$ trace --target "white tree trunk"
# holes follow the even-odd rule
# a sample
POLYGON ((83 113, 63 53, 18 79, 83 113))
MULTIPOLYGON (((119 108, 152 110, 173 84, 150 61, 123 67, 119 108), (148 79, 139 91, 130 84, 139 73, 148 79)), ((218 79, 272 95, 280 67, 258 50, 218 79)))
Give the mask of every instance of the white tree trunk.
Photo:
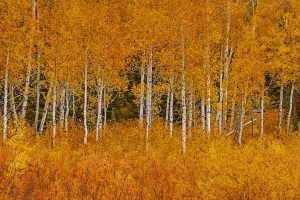
POLYGON ((65 99, 66 91, 65 86, 62 86, 60 98, 60 127, 62 130, 64 126, 65 116, 65 99))
POLYGON ((219 111, 217 112, 219 112, 218 116, 219 114, 218 121, 218 129, 220 134, 222 133, 222 129, 223 117, 222 118, 223 114, 222 112, 223 108, 222 110, 223 100, 223 72, 224 71, 220 70, 220 81, 219 96, 219 111))
POLYGON ((282 121, 283 105, 283 97, 284 87, 282 83, 280 86, 280 95, 279 106, 278 121, 278 131, 277 129, 278 136, 281 132, 282 125, 282 121))
POLYGON ((206 112, 206 126, 207 124, 206 131, 209 135, 211 131, 211 96, 210 81, 210 75, 208 75, 207 78, 207 97, 206 112))
MULTIPOLYGON (((87 61, 88 63, 87 59, 86 62, 84 72, 84 132, 85 130, 84 139, 84 144, 87 145, 88 141, 88 133, 87 116, 87 112, 88 96, 88 82, 87 78, 88 74, 88 65, 87 61)), ((87 55, 87 52, 86 53, 87 55)))
POLYGON ((185 91, 186 93, 185 88, 185 75, 183 71, 182 75, 181 86, 181 93, 182 109, 182 152, 185 153, 186 151, 186 96, 185 91))
POLYGON ((260 113, 261 115, 260 130, 260 135, 262 136, 264 132, 264 96, 262 96, 261 101, 261 109, 260 113))
POLYGON ((7 139, 7 131, 8 115, 8 77, 8 67, 10 60, 10 52, 8 48, 7 52, 6 65, 5 71, 5 75, 4 92, 4 97, 3 114, 3 140, 6 141, 7 139))
POLYGON ((106 98, 106 89, 107 88, 103 87, 103 101, 104 115, 104 120, 103 127, 105 128, 107 124, 107 117, 108 103, 109 103, 106 98))
POLYGON ((15 102, 14 91, 14 87, 11 83, 10 90, 10 102, 11 110, 13 117, 15 123, 17 123, 18 119, 16 108, 15 102))
POLYGON ((65 132, 68 132, 68 127, 69 115, 70 107, 69 109, 70 99, 70 92, 68 87, 68 83, 66 89, 66 97, 65 102, 66 100, 66 105, 65 120, 65 132))
POLYGON ((40 75, 41 71, 40 73, 40 67, 38 63, 37 73, 37 77, 36 90, 36 103, 35 118, 34 124, 35 132, 38 132, 38 126, 39 116, 40 100, 40 75))
POLYGON ((144 116, 143 118, 144 112, 144 101, 145 85, 145 69, 143 64, 141 67, 141 84, 140 99, 139 117, 140 126, 144 125, 143 124, 143 122, 144 116))
POLYGON ((231 110, 230 117, 231 115, 230 122, 230 126, 229 128, 232 132, 234 123, 235 115, 235 102, 233 99, 232 104, 231 110))
POLYGON ((192 92, 189 96, 189 101, 188 116, 189 116, 188 121, 188 134, 190 138, 192 137, 192 133, 193 121, 193 99, 192 92))
POLYGON ((170 119, 169 118, 170 122, 169 120, 170 133, 171 139, 173 136, 173 117, 174 119, 173 115, 174 117, 173 113, 174 99, 174 90, 173 85, 174 81, 174 77, 172 75, 171 79, 170 94, 170 111, 169 115, 170 119))
POLYGON ((102 83, 98 85, 98 100, 97 113, 97 117, 96 134, 96 142, 98 142, 100 137, 100 133, 99 133, 102 127, 102 104, 103 88, 102 81, 100 82, 102 83))
POLYGON ((148 149, 148 145, 149 133, 151 126, 151 119, 152 101, 152 76, 153 60, 153 56, 152 47, 151 45, 150 50, 149 63, 147 69, 147 84, 146 101, 146 142, 146 149, 148 149))
POLYGON ((169 115, 170 101, 170 89, 171 91, 170 87, 168 88, 167 97, 166 107, 165 118, 165 127, 167 127, 169 122, 169 115))
POLYGON ((49 103, 52 92, 53 84, 51 81, 50 85, 49 90, 48 90, 46 98, 44 107, 41 121, 39 131, 40 135, 41 134, 43 133, 44 127, 45 124, 48 111, 49 103))
POLYGON ((243 128, 244 124, 245 111, 246 97, 243 97, 241 104, 241 113, 240 118, 239 131, 238 140, 238 144, 241 145, 242 143, 243 128))
POLYGON ((289 109, 287 119, 287 133, 289 132, 290 128, 291 117, 292 113, 293 101, 294 85, 294 83, 292 83, 290 95, 289 105, 289 109))
POLYGON ((26 116, 27 107, 28 103, 28 99, 30 83, 31 69, 31 53, 29 56, 29 63, 27 69, 26 79, 24 92, 23 97, 23 103, 22 108, 21 119, 24 120, 26 116))
POLYGON ((56 68, 55 70, 53 91, 52 98, 52 121, 53 131, 52 138, 54 143, 54 139, 56 136, 56 112, 57 96, 57 84, 56 86, 57 82, 56 73, 56 68))
POLYGON ((202 129, 202 133, 205 133, 206 129, 206 118, 205 103, 205 98, 203 94, 202 93, 201 100, 201 119, 202 129))
POLYGON ((73 90, 72 95, 72 115, 74 121, 76 116, 75 105, 75 93, 73 90))

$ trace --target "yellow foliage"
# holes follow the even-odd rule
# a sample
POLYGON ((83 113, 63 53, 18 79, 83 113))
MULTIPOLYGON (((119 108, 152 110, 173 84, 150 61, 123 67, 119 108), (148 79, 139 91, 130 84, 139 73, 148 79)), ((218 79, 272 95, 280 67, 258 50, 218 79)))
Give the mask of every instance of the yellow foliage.
MULTIPOLYGON (((183 156, 180 149, 181 142, 180 129, 175 128, 174 139, 169 138, 169 134, 162 123, 158 122, 154 125, 149 140, 149 150, 145 152, 143 130, 137 127, 135 122, 127 122, 123 124, 116 124, 106 128, 99 144, 91 140, 89 146, 82 146, 81 127, 73 126, 69 133, 60 133, 56 139, 55 146, 51 148, 51 140, 50 135, 46 135, 36 140, 25 125, 17 131, 7 145, 0 147, 0 181, 1 199, 125 199, 256 199, 297 199, 300 194, 300 174, 299 170, 300 156, 299 138, 295 137, 277 140, 269 136, 259 139, 247 139, 247 143, 242 146, 236 146, 230 139, 217 136, 208 138, 200 134, 197 126, 194 130, 193 138, 188 141, 188 152, 183 156), (23 139, 22 135, 28 135, 23 139)), ((246 131, 245 135, 249 135, 246 131)))

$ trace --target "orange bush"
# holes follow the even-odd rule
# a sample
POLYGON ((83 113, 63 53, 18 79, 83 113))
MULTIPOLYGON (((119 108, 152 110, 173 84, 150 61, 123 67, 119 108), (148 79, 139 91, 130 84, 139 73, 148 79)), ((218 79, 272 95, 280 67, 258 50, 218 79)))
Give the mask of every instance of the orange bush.
POLYGON ((180 130, 176 131, 175 137, 170 140, 168 132, 161 123, 155 124, 150 135, 150 147, 149 151, 144 150, 144 136, 143 131, 131 122, 118 124, 106 128, 100 143, 93 142, 93 133, 90 134, 90 143, 87 147, 82 145, 82 132, 80 127, 73 126, 73 129, 67 134, 61 132, 55 142, 55 146, 51 148, 50 134, 37 138, 31 134, 23 133, 31 130, 25 126, 17 131, 14 137, 18 137, 18 141, 11 139, 9 143, 2 145, 0 151, 0 179, 1 199, 297 199, 300 195, 300 146, 298 137, 288 139, 274 140, 274 138, 266 137, 259 140, 249 139, 247 143, 242 146, 236 146, 230 139, 216 136, 209 138, 202 136, 195 128, 193 138, 188 141, 188 151, 186 155, 181 155, 180 130))

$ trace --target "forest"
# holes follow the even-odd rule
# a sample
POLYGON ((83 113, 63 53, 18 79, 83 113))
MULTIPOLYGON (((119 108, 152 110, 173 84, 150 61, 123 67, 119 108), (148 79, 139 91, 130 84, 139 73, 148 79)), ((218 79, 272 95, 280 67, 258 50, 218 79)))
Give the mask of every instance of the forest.
POLYGON ((295 0, 0 0, 0 126, 0 199, 252 199, 300 199, 300 1, 295 0))

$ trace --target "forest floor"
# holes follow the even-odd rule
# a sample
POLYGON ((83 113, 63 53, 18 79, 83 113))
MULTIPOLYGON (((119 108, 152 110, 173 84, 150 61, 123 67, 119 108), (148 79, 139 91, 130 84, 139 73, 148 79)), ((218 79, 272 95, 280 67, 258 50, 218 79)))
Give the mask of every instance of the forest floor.
POLYGON ((0 146, 0 199, 300 199, 300 138, 295 134, 285 135, 278 139, 268 132, 262 138, 252 135, 249 128, 245 130, 244 144, 240 146, 236 145, 233 139, 218 135, 204 136, 197 129, 193 129, 193 136, 187 140, 188 149, 186 154, 182 156, 180 129, 176 130, 173 138, 171 139, 167 130, 162 123, 155 123, 150 134, 148 151, 145 150, 143 130, 136 126, 136 122, 127 122, 108 126, 102 133, 101 142, 94 143, 95 132, 90 132, 88 146, 82 145, 83 136, 81 128, 70 126, 69 134, 59 133, 53 147, 49 132, 41 137, 35 137, 30 128, 25 125, 15 128, 13 137, 0 146))

